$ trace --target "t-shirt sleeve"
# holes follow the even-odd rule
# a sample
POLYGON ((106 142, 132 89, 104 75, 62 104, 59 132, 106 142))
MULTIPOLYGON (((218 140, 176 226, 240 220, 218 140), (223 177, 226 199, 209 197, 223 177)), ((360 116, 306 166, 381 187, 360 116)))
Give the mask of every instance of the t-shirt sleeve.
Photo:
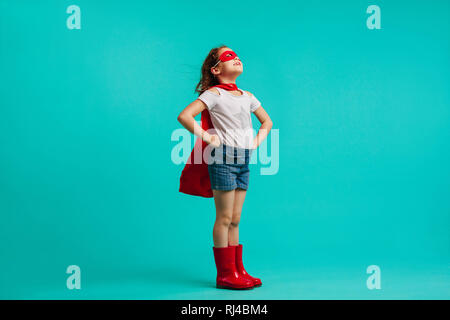
POLYGON ((215 94, 208 90, 206 90, 197 98, 204 102, 209 110, 213 109, 216 104, 219 97, 217 94, 215 94))
POLYGON ((261 103, 260 102, 252 93, 251 97, 250 101, 251 101, 250 107, 250 111, 252 112, 257 111, 255 110, 261 106, 261 103))

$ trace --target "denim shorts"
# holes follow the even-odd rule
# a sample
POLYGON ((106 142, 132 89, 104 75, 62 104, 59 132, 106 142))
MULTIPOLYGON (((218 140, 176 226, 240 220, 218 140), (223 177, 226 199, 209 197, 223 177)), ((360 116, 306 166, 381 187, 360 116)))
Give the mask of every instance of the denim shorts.
POLYGON ((211 189, 220 190, 232 190, 239 188, 247 190, 249 185, 249 163, 252 151, 252 149, 247 149, 229 146, 223 144, 220 146, 212 149, 211 154, 210 162, 208 165, 208 169, 211 185, 211 189))

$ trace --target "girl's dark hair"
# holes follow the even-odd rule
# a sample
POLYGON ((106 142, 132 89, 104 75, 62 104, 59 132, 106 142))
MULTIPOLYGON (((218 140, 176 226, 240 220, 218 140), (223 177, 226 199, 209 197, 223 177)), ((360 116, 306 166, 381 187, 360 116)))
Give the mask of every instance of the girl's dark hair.
POLYGON ((221 48, 228 47, 222 44, 218 47, 212 48, 204 61, 201 70, 201 76, 200 80, 195 89, 195 90, 199 95, 201 94, 212 86, 219 84, 219 82, 210 71, 211 67, 215 65, 219 59, 218 53, 221 48))

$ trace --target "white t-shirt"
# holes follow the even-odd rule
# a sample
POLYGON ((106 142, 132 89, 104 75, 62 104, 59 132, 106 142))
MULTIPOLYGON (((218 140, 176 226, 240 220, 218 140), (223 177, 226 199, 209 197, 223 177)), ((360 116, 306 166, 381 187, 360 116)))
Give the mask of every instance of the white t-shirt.
POLYGON ((211 120, 215 130, 209 131, 212 134, 218 134, 222 144, 234 147, 252 149, 254 136, 252 122, 250 113, 255 111, 261 104, 257 98, 238 88, 243 94, 239 96, 233 94, 224 89, 218 87, 214 87, 219 91, 220 95, 207 90, 202 93, 198 98, 205 103, 211 116, 211 120))

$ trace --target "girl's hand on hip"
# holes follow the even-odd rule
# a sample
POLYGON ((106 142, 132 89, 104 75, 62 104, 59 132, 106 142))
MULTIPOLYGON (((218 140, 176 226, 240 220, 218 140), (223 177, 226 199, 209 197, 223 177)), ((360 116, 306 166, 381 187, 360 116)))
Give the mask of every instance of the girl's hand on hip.
POLYGON ((257 149, 257 141, 255 138, 253 141, 252 149, 257 149))
POLYGON ((213 146, 214 147, 219 147, 221 144, 219 136, 215 134, 212 134, 210 139, 209 144, 213 146))

